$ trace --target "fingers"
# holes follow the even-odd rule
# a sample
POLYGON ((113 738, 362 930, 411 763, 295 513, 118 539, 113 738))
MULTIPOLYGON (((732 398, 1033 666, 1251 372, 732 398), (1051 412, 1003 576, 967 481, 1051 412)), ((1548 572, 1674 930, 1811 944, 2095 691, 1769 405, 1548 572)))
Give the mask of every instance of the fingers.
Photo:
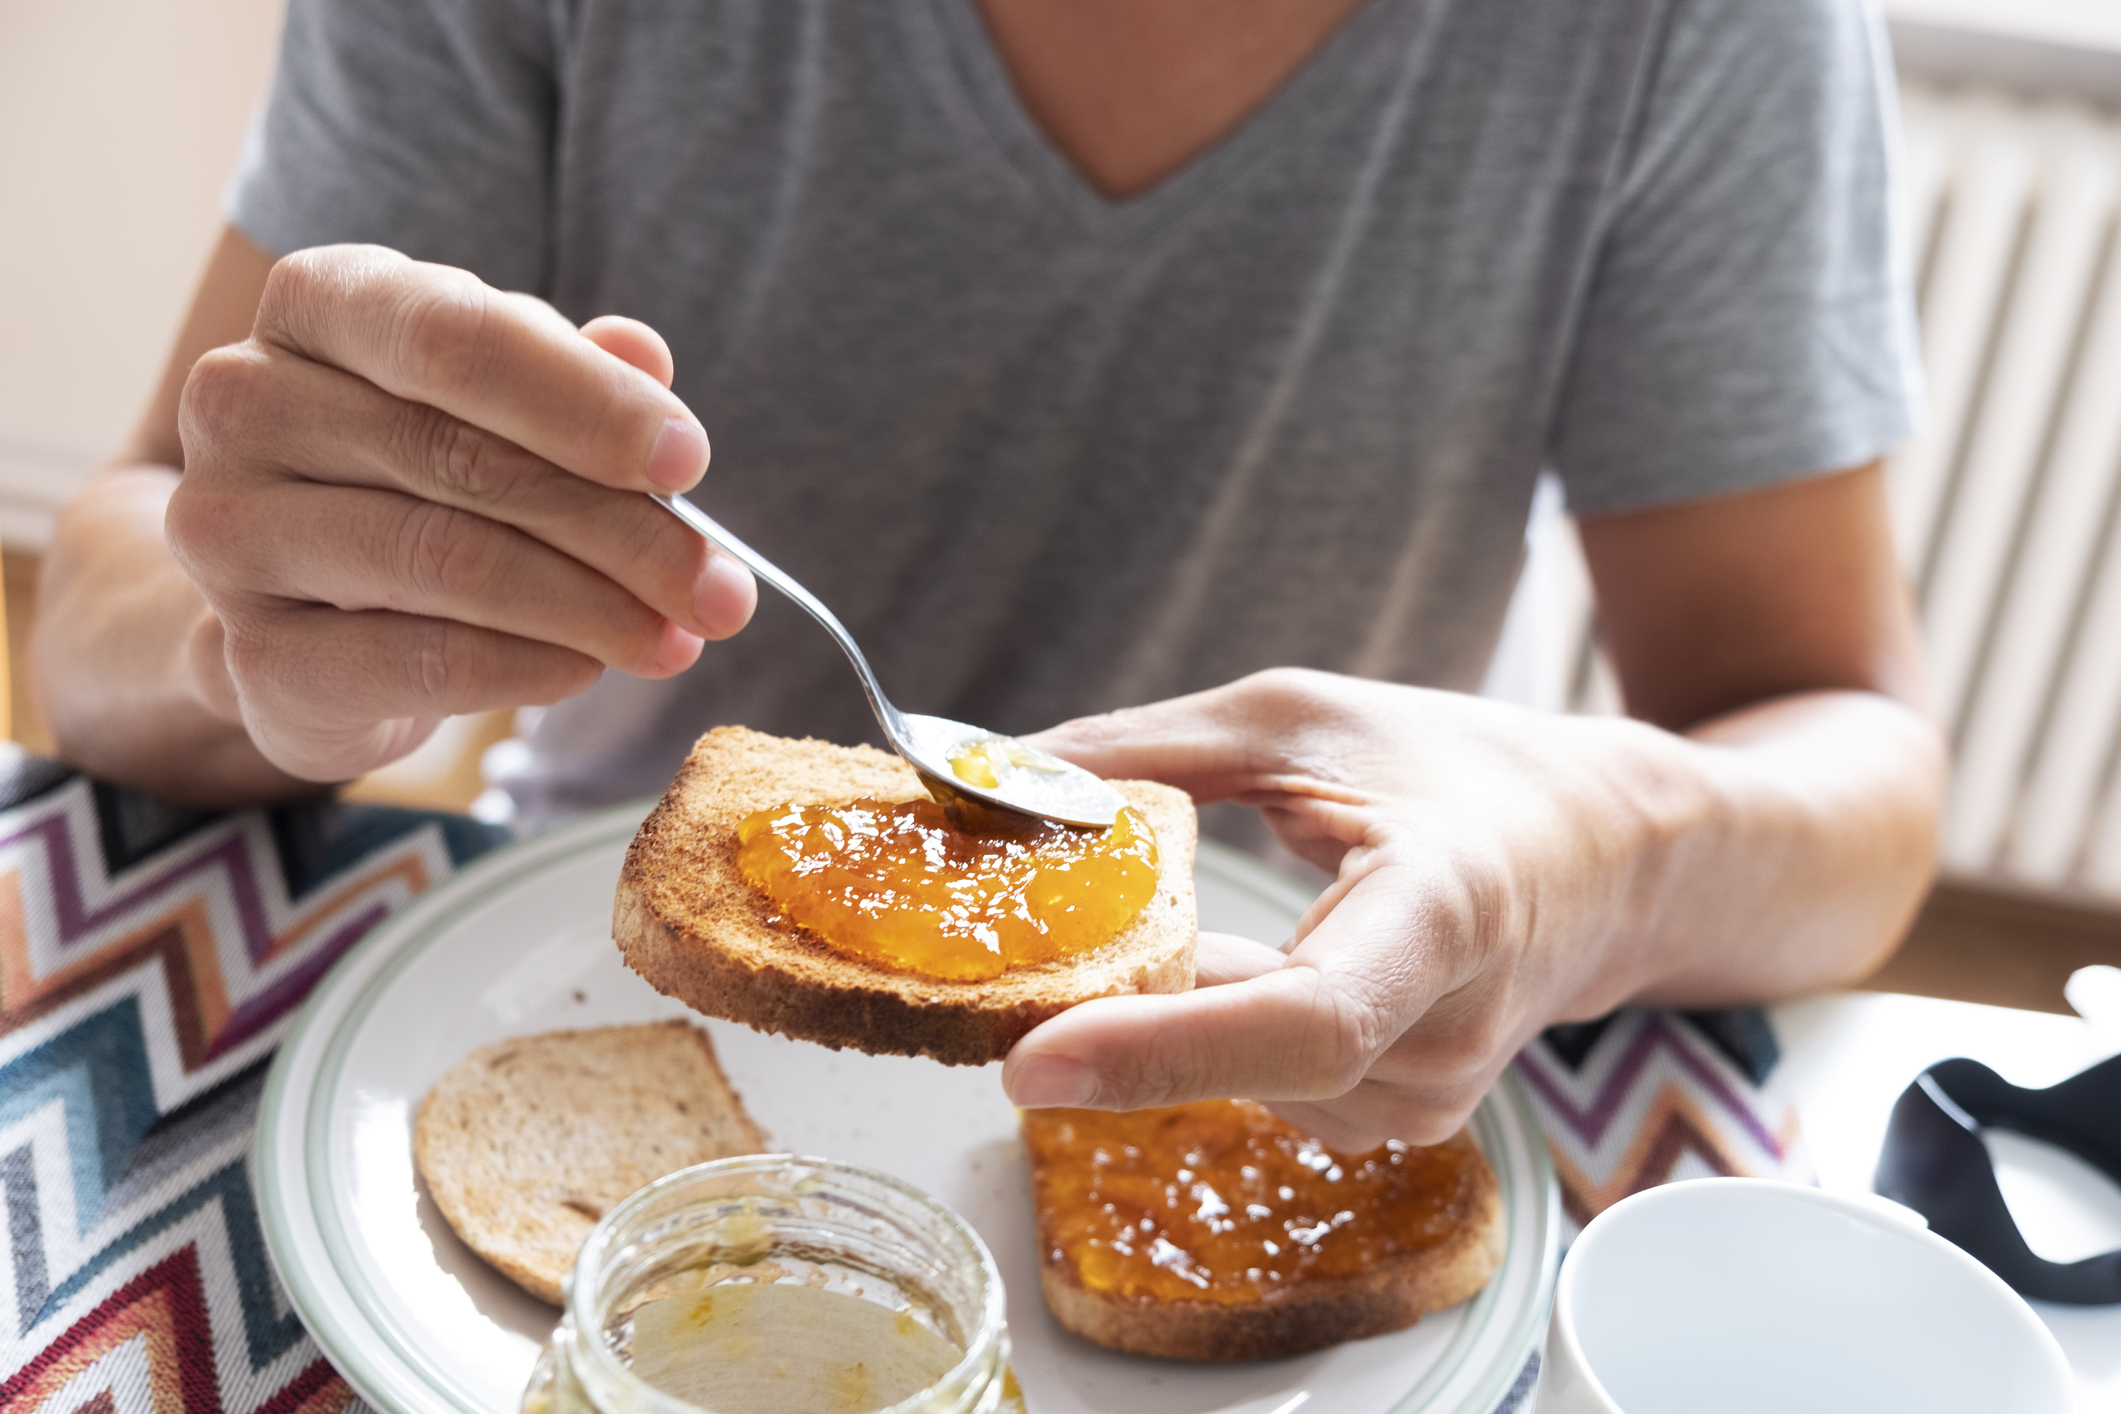
POLYGON ((1102 998, 1081 1004, 1042 1024, 1017 1044, 1004 1064, 1003 1084, 1015 1102, 1026 1107, 1061 1105, 1127 1110, 1233 1095, 1269 1099, 1324 1099, 1343 1095, 1359 1081, 1371 1050, 1366 1019, 1352 1000, 1338 993, 1327 976, 1310 967, 1286 966, 1245 979, 1180 994, 1102 998))
POLYGON ((1298 1130, 1314 1138, 1327 1147, 1345 1153, 1363 1153, 1392 1138, 1419 1144, 1437 1143, 1456 1130, 1455 1124, 1439 1132, 1417 1120, 1410 1125, 1397 1104, 1373 1119, 1368 1116, 1359 1118, 1347 1112, 1351 1102, 1365 1096, 1370 1087, 1365 1083, 1331 1106, 1297 1101, 1266 1102, 1265 1107, 1298 1130))
POLYGON ((1067 722, 1027 739, 1042 748, 1106 777, 1155 779, 1185 789, 1199 802, 1274 796, 1284 792, 1347 799, 1362 797, 1339 782, 1356 778, 1343 769, 1343 763, 1360 765, 1370 725, 1347 697, 1362 686, 1334 675, 1284 668, 1261 672, 1225 686, 1144 706, 1067 722))
POLYGON ((473 514, 424 500, 360 488, 277 483, 247 498, 235 517, 238 530, 220 541, 202 578, 240 581, 247 597, 326 605, 352 612, 378 610, 451 620, 564 647, 636 676, 664 678, 693 664, 702 639, 676 626, 611 580, 532 536, 473 514), (245 535, 240 528, 253 522, 272 533, 245 535))
POLYGON ((1334 1149, 1351 1153, 1365 1152, 1391 1138, 1418 1145, 1439 1144, 1463 1127, 1511 1058, 1503 1054, 1474 1080, 1446 1085, 1395 1085, 1368 1080, 1331 1102, 1265 1101, 1267 1108, 1298 1129, 1334 1149))
MULTIPOLYGON (((467 272, 424 264, 376 247, 327 247, 291 255, 275 265, 259 307, 254 339, 351 373, 400 398, 441 409, 588 480, 623 490, 676 492, 697 483, 709 460, 708 438, 696 417, 653 375, 598 346, 539 300, 492 290, 467 272)), ((608 323, 599 334, 640 353, 645 341, 608 323)))
MULTIPOLYGON (((1015 1102, 1026 1107, 1068 1105, 1127 1110, 1226 1096, 1315 1105, 1314 1126, 1338 1125, 1341 1138, 1399 1136, 1430 1143, 1455 1129, 1469 1071, 1447 1065, 1433 1094, 1424 1091, 1422 1077, 1388 1070, 1381 1085, 1364 1086, 1380 1060, 1437 1000, 1465 983, 1454 947, 1428 944, 1441 929, 1424 926, 1448 911, 1409 892, 1397 874, 1374 870, 1359 875, 1334 909, 1291 954, 1269 967, 1269 949, 1217 941, 1202 948, 1209 984, 1187 994, 1114 997, 1089 1001, 1047 1021, 1020 1041, 1005 1063, 1002 1082, 1015 1102)), ((1467 1050, 1485 1064, 1492 1047, 1467 1050)))
POLYGON ((235 685, 242 721, 261 752, 279 768, 306 780, 346 780, 406 753, 443 717, 506 706, 550 704, 586 689, 601 672, 596 660, 567 649, 442 619, 387 613, 350 613, 305 604, 220 616, 227 678, 235 685))
MULTIPOLYGON (((722 639, 742 628, 756 604, 756 588, 747 572, 645 496, 595 485, 446 412, 398 398, 339 370, 240 347, 202 358, 186 394, 188 456, 201 467, 232 468, 214 495, 200 478, 188 478, 173 509, 173 534, 206 543, 233 541, 229 553, 251 554, 253 537, 308 548, 310 524, 273 520, 260 498, 291 478, 402 491, 411 498, 509 525, 558 550, 696 636, 722 639)), ((638 657, 578 639, 558 639, 631 672, 638 657)), ((404 566, 386 559, 375 566, 380 586, 404 583, 392 576, 404 566)), ((521 626, 473 617, 466 620, 522 632, 521 626)), ((307 503, 283 497, 270 502, 275 510, 307 503)), ((386 593, 366 596, 370 604, 390 602, 386 593)), ((446 612, 435 600, 417 612, 446 612)), ((341 594, 319 594, 327 602, 347 602, 341 594)))
POLYGON ((645 373, 666 388, 671 386, 675 370, 674 359, 667 343, 657 330, 639 321, 615 315, 594 318, 580 328, 580 335, 616 357, 645 373))
POLYGON ((1203 932, 1198 935, 1195 988, 1219 986, 1249 980, 1282 967, 1288 959, 1281 950, 1253 940, 1229 934, 1203 932))
POLYGON ((1268 1106, 1289 1122, 1339 1149, 1367 1148, 1388 1137, 1421 1144, 1440 1142, 1461 1127, 1522 1047, 1531 1041, 1539 1028, 1538 1014, 1520 1014, 1514 1027, 1503 1022, 1511 1013, 1491 975, 1440 998, 1382 1054, 1358 1085, 1344 1094, 1324 1101, 1268 1100, 1268 1106))
POLYGON ((1245 733, 1242 709, 1226 687, 1143 706, 1070 721, 1024 739, 1107 779, 1154 779, 1182 788, 1202 803, 1225 799, 1252 787, 1268 759, 1260 750, 1261 743, 1245 733))
POLYGON ((1431 1066, 1412 1056, 1371 1076, 1354 1075, 1373 1052, 1366 1025, 1350 1013, 1361 1004, 1330 998, 1329 984, 1309 969, 1294 967, 1280 973, 1172 997, 1113 997, 1082 1004, 1044 1024, 1019 1043, 1005 1062, 1002 1082, 1014 1103, 1029 1108, 1057 1105, 1128 1111, 1210 1098, 1254 1098, 1331 1147, 1355 1153, 1393 1137, 1417 1144, 1440 1143, 1463 1124, 1515 1050, 1480 1055, 1478 1065, 1464 1065, 1436 1046, 1431 1066))
POLYGON ((581 331, 539 299, 493 291, 471 275, 365 246, 301 251, 274 266, 247 343, 211 352, 195 364, 179 405, 185 472, 167 507, 167 540, 216 615, 217 628, 193 634, 188 657, 208 710, 239 717, 271 761, 309 779, 341 779, 410 749, 442 714, 553 701, 587 687, 604 665, 656 678, 694 663, 704 638, 729 636, 749 619, 757 595, 750 574, 639 493, 689 487, 705 469, 709 448, 698 421, 670 391, 672 352, 656 331, 628 318, 602 318, 581 331))

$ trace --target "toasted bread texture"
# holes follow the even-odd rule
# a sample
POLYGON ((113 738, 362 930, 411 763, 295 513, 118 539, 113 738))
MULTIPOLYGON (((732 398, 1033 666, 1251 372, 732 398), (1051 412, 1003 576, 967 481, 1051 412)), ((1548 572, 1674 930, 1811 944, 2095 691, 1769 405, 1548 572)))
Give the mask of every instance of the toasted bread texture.
POLYGON ((796 925, 775 922, 771 905, 739 873, 735 825, 755 811, 787 804, 824 805, 866 797, 897 801, 926 795, 910 765, 877 749, 773 737, 738 727, 721 727, 702 737, 629 848, 615 898, 614 936, 629 965, 656 988, 703 1013, 832 1047, 884 1054, 924 1055, 951 1064, 982 1064, 1001 1059, 1021 1036, 1049 1017, 1088 999, 1115 994, 1182 992, 1193 987, 1196 919, 1192 874, 1197 822, 1188 795, 1149 781, 1111 783, 1147 818, 1157 838, 1158 892, 1126 929, 1098 950, 977 981, 946 981, 883 969, 841 953, 796 925))
MULTIPOLYGON (((1354 1276, 1309 1278, 1253 1301, 1229 1303, 1128 1297, 1088 1288, 1073 1261, 1057 1246, 1046 1203, 1040 1201, 1041 1295, 1062 1327, 1097 1345, 1138 1354, 1196 1361, 1234 1361, 1285 1357, 1408 1327, 1424 1315, 1459 1304, 1483 1289, 1500 1267, 1508 1242, 1498 1183, 1470 1136, 1463 1131, 1444 1142, 1470 1151, 1479 1161, 1473 1167, 1475 1182, 1464 1220, 1440 1244, 1383 1260, 1354 1276)), ((1033 1182, 1041 1194, 1044 1163, 1033 1148, 1033 1182)))
POLYGON ((764 1139, 724 1077, 707 1034, 683 1019, 659 1023, 533 1035, 478 1048, 444 1075, 419 1106, 414 1139, 415 1161, 444 1218, 473 1251, 530 1294, 557 1306, 562 1282, 595 1222, 616 1203, 657 1178, 700 1162, 763 1151, 764 1139))

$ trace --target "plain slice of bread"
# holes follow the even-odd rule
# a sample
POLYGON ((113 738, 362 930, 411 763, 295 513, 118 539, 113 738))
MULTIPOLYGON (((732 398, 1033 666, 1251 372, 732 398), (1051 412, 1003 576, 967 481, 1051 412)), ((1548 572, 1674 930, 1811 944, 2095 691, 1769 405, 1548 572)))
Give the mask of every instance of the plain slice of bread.
POLYGON ((1160 866, 1158 892, 1139 915, 1102 949, 978 981, 952 982, 882 969, 842 954, 799 927, 774 922, 770 902, 745 881, 737 867, 735 825, 754 811, 789 804, 834 804, 865 797, 897 801, 925 795, 910 765, 877 749, 773 737, 736 727, 721 727, 703 736, 629 849, 618 886, 612 930, 629 965, 657 989, 706 1014, 829 1046, 885 1054, 925 1055, 950 1064, 982 1064, 1001 1059, 1024 1033, 1073 1004, 1109 994, 1183 992, 1193 987, 1196 922, 1192 875, 1197 822, 1189 796, 1170 787, 1148 782, 1113 782, 1155 832, 1160 866))
POLYGON ((473 1251, 533 1296, 559 1305, 561 1284, 596 1220, 618 1202, 655 1179, 700 1162, 763 1151, 764 1139, 723 1075, 707 1034, 684 1020, 533 1035, 478 1048, 444 1075, 419 1106, 414 1139, 415 1161, 444 1218, 473 1251))
MULTIPOLYGON (((1090 1289, 1047 1231, 1041 1202, 1040 1283, 1044 1302, 1062 1327, 1097 1345, 1138 1354, 1196 1361, 1230 1361, 1279 1358, 1405 1328, 1426 1314, 1458 1305, 1484 1288, 1500 1266, 1508 1243, 1499 1187, 1483 1157, 1465 1221, 1440 1244, 1379 1262, 1357 1276, 1311 1279, 1276 1290, 1257 1301, 1234 1303, 1133 1299, 1090 1289)), ((1445 1143, 1480 1151, 1463 1130, 1445 1143)), ((1033 1160, 1034 1186, 1038 1181, 1039 1161, 1033 1160)))

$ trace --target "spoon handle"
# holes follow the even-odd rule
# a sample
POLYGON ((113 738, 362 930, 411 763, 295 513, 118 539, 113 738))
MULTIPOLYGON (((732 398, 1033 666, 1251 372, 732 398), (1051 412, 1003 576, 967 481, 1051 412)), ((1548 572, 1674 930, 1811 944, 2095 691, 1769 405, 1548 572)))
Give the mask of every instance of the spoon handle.
POLYGON ((853 665, 872 709, 889 740, 897 740, 903 733, 900 714, 887 698, 855 640, 835 615, 800 583, 684 498, 651 493, 651 498, 715 546, 732 556, 807 612, 831 634, 853 665))

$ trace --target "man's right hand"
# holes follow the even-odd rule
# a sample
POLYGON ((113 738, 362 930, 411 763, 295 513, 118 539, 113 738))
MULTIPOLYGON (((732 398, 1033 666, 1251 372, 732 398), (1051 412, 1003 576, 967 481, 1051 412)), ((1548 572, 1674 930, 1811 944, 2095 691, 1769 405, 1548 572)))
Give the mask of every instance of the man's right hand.
POLYGON ((298 252, 272 266, 249 340, 208 351, 192 368, 178 415, 185 460, 165 518, 168 544, 207 602, 189 639, 189 662, 206 709, 242 726, 263 757, 290 775, 319 782, 351 778, 406 754, 446 715, 555 701, 586 689, 605 667, 660 679, 692 665, 705 639, 727 637, 747 623, 756 599, 750 576, 641 493, 682 491, 701 479, 710 449, 700 424, 672 392, 668 346, 645 324, 607 317, 579 329, 538 299, 495 291, 464 271, 419 263, 378 247, 340 246, 298 252))

